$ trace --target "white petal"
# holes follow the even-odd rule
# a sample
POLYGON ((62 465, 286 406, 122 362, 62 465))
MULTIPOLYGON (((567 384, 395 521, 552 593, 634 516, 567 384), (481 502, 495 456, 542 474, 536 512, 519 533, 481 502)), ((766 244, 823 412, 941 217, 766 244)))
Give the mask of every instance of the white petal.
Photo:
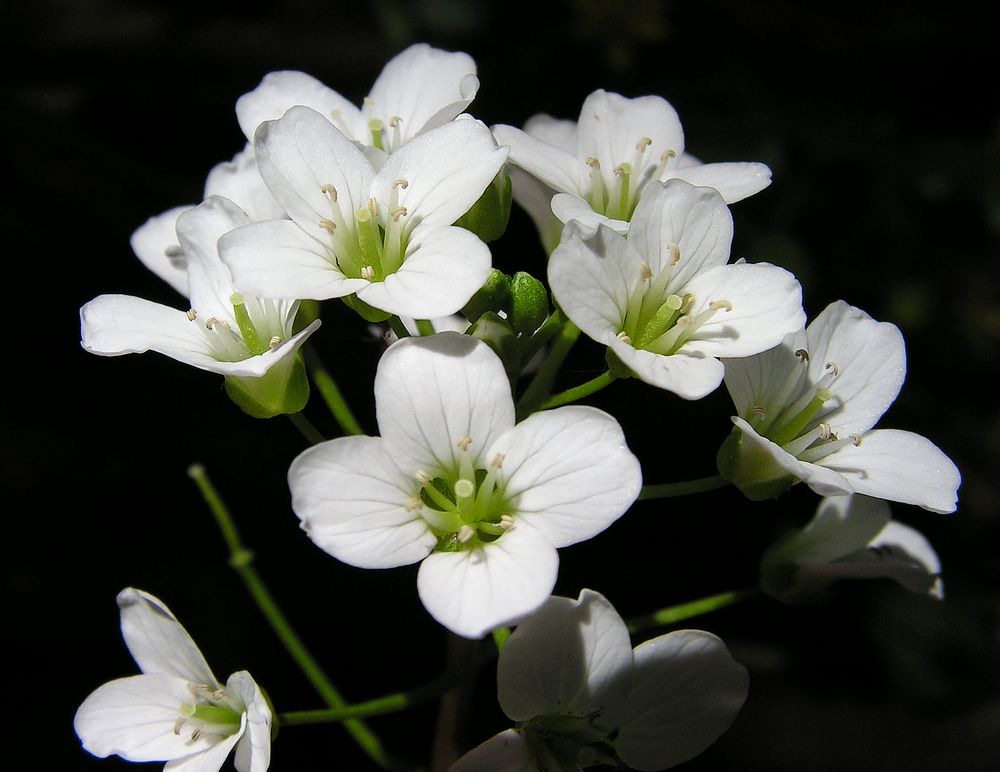
POLYGON ((533 414, 495 442, 486 454, 487 459, 503 454, 502 476, 505 494, 516 502, 515 523, 524 522, 537 529, 557 548, 583 541, 603 531, 623 514, 637 498, 642 483, 639 462, 628 448, 621 427, 613 417, 598 409, 584 406, 566 406, 533 414))
POLYGON ((360 150, 324 117, 308 107, 293 107, 279 120, 262 123, 255 134, 254 147, 261 176, 277 202, 304 230, 323 244, 329 243, 329 234, 319 226, 319 221, 331 218, 331 202, 322 187, 330 185, 337 191, 337 203, 349 228, 353 229, 354 215, 359 208, 367 205, 375 175, 371 164, 360 150))
POLYGON ((176 676, 195 683, 218 687, 218 683, 197 646, 169 609, 157 597, 133 588, 127 588, 117 595, 117 602, 120 609, 122 634, 133 657, 144 673, 158 673, 176 676))
POLYGON ((629 223, 625 221, 611 218, 592 209, 589 203, 576 195, 569 193, 558 193, 551 198, 550 207, 552 212, 557 219, 564 223, 576 222, 580 226, 582 231, 588 237, 595 233, 599 225, 604 225, 623 236, 629 232, 629 223))
POLYGON ((527 119, 522 130, 531 137, 555 146, 571 154, 576 154, 578 141, 578 129, 576 121, 555 118, 546 114, 537 114, 527 119))
POLYGON ((679 764, 700 754, 729 728, 746 699, 748 687, 747 670, 732 658, 722 641, 712 634, 696 630, 681 630, 653 639, 636 647, 632 689, 619 720, 621 731, 613 743, 623 761, 636 770, 660 770, 679 764))
POLYGON ((419 134, 445 124, 464 111, 474 99, 479 87, 474 60, 466 53, 442 51, 425 44, 414 44, 394 57, 386 64, 371 90, 365 110, 366 115, 379 117, 386 126, 386 132, 390 134, 389 121, 396 116, 402 118, 401 132, 404 143, 419 134))
POLYGON ((635 348, 617 339, 611 339, 608 344, 621 361, 631 369, 637 377, 649 384, 672 392, 683 398, 691 400, 704 398, 722 383, 725 368, 719 360, 711 356, 689 353, 683 348, 675 354, 667 356, 635 348))
POLYGON ((258 223, 252 223, 225 234, 219 241, 220 256, 232 273, 234 284, 243 291, 258 297, 312 299, 321 300, 344 296, 356 292, 369 284, 368 280, 347 278, 332 262, 329 251, 294 223, 287 220, 274 220, 258 223))
POLYGON ((509 385, 502 363, 487 345, 468 336, 447 332, 425 338, 406 338, 390 347, 380 361, 374 384, 377 418, 381 435, 394 450, 402 453, 433 476, 439 470, 457 470, 459 455, 468 452, 478 461, 497 438, 514 425, 514 407, 509 385), (459 449, 458 441, 468 438, 468 451, 459 449))
POLYGON ((614 178, 613 169, 621 163, 632 163, 637 154, 636 145, 643 137, 652 140, 645 152, 650 157, 658 157, 669 150, 680 155, 684 145, 683 133, 677 113, 667 101, 655 95, 629 99, 614 93, 598 90, 589 95, 583 104, 579 118, 577 155, 581 158, 594 157, 600 161, 602 173, 609 184, 614 178))
POLYGON ((510 147, 510 162, 532 175, 555 191, 571 193, 579 197, 585 197, 590 189, 589 168, 582 160, 571 153, 530 136, 521 130, 511 126, 501 124, 493 127, 493 133, 499 143, 510 147))
POLYGON ((132 234, 130 241, 133 251, 143 264, 184 296, 188 297, 188 286, 186 266, 186 258, 180 251, 175 229, 177 218, 191 206, 179 206, 149 219, 132 234))
POLYGON ((786 337, 781 345, 755 356, 724 360, 726 385, 739 415, 748 418, 755 406, 764 407, 770 416, 774 417, 791 402, 797 398, 808 374, 808 368, 794 353, 806 347, 805 331, 800 330, 786 337))
POLYGON ((723 265, 728 261, 733 232, 732 218, 720 195, 710 188, 697 188, 680 181, 665 183, 652 182, 646 187, 633 215, 628 240, 649 265, 655 275, 667 269, 672 258, 668 245, 677 244, 681 260, 673 267, 668 289, 672 293, 682 290, 694 276, 712 267, 723 265))
POLYGON ((246 707, 245 716, 245 730, 239 740, 234 757, 234 765, 239 772, 264 772, 269 766, 271 751, 271 731, 272 715, 266 700, 258 685, 246 671, 240 671, 231 675, 227 682, 227 689, 235 694, 246 707))
POLYGON ((364 121, 358 108, 336 92, 306 73, 294 71, 279 71, 267 74, 256 89, 241 96, 236 103, 237 119, 248 141, 253 142, 256 129, 262 122, 281 118, 287 110, 297 105, 309 107, 331 120, 352 139, 364 139, 364 121))
POLYGON ((259 377, 293 357, 301 346, 321 326, 321 321, 316 319, 294 336, 282 342, 276 347, 256 356, 250 356, 245 359, 234 362, 217 362, 210 368, 205 368, 222 375, 243 378, 254 378, 259 377))
POLYGON ((537 229, 546 253, 551 253, 558 243, 563 224, 552 212, 551 203, 554 193, 550 187, 516 166, 508 165, 507 170, 511 180, 513 200, 529 214, 537 229))
POLYGON ((802 462, 768 439, 759 435, 743 418, 733 416, 732 421, 743 433, 742 440, 752 444, 772 458, 776 464, 794 477, 804 482, 815 492, 822 496, 835 496, 854 492, 855 488, 852 483, 837 471, 817 464, 802 462))
POLYGON ((515 623, 538 608, 552 592, 558 569, 558 553, 539 532, 525 524, 516 525, 496 540, 474 550, 455 552, 433 552, 421 563, 417 581, 419 596, 431 616, 454 633, 469 638, 480 638, 498 627, 515 623))
POLYGON ((843 475, 856 492, 871 496, 920 506, 931 511, 942 513, 952 513, 957 505, 957 490, 961 482, 961 475, 954 463, 934 444, 920 435, 900 430, 876 430, 863 434, 860 446, 849 445, 816 462, 843 475))
POLYGON ((710 187, 718 190, 727 204, 733 204, 758 192, 769 186, 771 179, 771 171, 765 164, 744 162, 726 162, 706 164, 680 164, 668 170, 661 178, 665 180, 672 178, 681 179, 693 185, 710 187))
POLYGON ((829 422, 835 432, 842 435, 866 432, 895 400, 905 377, 906 362, 903 340, 898 328, 889 323, 877 322, 864 312, 840 300, 831 304, 811 322, 806 330, 810 377, 814 383, 822 377, 827 363, 835 363, 840 373, 830 388, 834 397, 817 415, 815 420, 829 422))
POLYGON ((794 562, 828 562, 867 547, 889 523, 891 518, 889 507, 883 500, 858 495, 826 497, 822 500, 814 517, 804 528, 795 531, 783 538, 764 553, 763 562, 777 559, 794 562))
POLYGON ((342 561, 362 568, 386 568, 414 563, 425 557, 437 542, 417 508, 407 506, 418 493, 419 484, 415 476, 402 471, 394 461, 393 453, 382 438, 364 437, 345 437, 318 444, 300 454, 291 465, 288 475, 293 507, 310 539, 325 551, 342 561))
MULTIPOLYGON (((509 729, 499 733, 466 753, 449 768, 449 772, 482 772, 486 770, 493 772, 537 772, 538 766, 534 762, 531 751, 528 746, 521 731, 514 729, 509 729)), ((562 772, 557 769, 550 772, 562 772)))
POLYGON ((232 309, 230 298, 234 291, 233 281, 229 270, 220 259, 217 244, 221 236, 250 222, 244 211, 227 199, 217 196, 211 196, 198 206, 182 214, 177 220, 177 235, 187 257, 191 307, 204 317, 215 317, 226 321, 233 329, 237 328, 232 309))
POLYGON ((258 171, 252 145, 249 144, 230 161, 220 163, 213 167, 206 180, 204 197, 219 195, 233 201, 254 221, 283 218, 285 214, 266 187, 258 171))
POLYGON ((898 522, 890 522, 871 546, 877 548, 890 547, 889 557, 896 557, 898 561, 911 564, 917 571, 907 570, 886 574, 912 591, 929 593, 940 600, 944 597, 942 581, 938 576, 941 572, 941 565, 937 554, 927 539, 917 530, 898 522))
POLYGON ((681 350, 718 357, 744 357, 760 353, 779 345, 787 335, 801 329, 806 322, 801 302, 801 287, 793 275, 784 269, 764 263, 758 264, 740 263, 715 267, 695 277, 684 288, 697 299, 691 313, 700 313, 713 301, 729 301, 733 310, 721 309, 699 328, 681 350))
POLYGON ((491 255, 489 248, 476 236, 463 228, 448 226, 420 225, 413 232, 401 267, 381 282, 369 283, 357 293, 359 298, 374 307, 397 315, 425 319, 444 317, 459 311, 484 284, 490 273, 491 255))
POLYGON ((164 772, 219 772, 233 748, 244 735, 246 716, 241 719, 241 726, 239 731, 201 752, 184 757, 172 760, 164 766, 164 772))
POLYGON ((584 589, 577 600, 553 596, 534 614, 521 623, 507 641, 499 657, 497 675, 497 694, 502 709, 514 721, 524 721, 543 715, 585 716, 595 712, 601 717, 619 713, 631 687, 633 656, 627 627, 613 607, 601 594, 584 589))
POLYGON ((175 723, 181 717, 180 705, 191 700, 187 678, 159 673, 133 676, 112 681, 103 685, 89 695, 79 708, 74 719, 74 728, 88 752, 100 757, 116 754, 130 761, 169 760, 206 750, 212 745, 204 738, 192 742, 190 732, 180 735, 174 733, 175 723))
POLYGON ((410 222, 443 225, 451 225, 475 203, 499 171, 507 157, 507 149, 498 147, 491 132, 482 122, 472 119, 454 120, 414 139, 390 155, 379 171, 373 186, 373 194, 381 205, 388 205, 396 180, 405 180, 407 184, 396 189, 399 205, 408 211, 403 223, 409 232, 410 222))

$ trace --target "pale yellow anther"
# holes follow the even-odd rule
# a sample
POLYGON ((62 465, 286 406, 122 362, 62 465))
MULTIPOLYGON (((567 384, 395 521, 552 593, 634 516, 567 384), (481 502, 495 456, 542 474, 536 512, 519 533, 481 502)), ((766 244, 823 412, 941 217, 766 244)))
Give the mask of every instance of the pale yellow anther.
POLYGON ((830 425, 826 423, 820 423, 818 427, 820 434, 820 439, 827 440, 831 438, 832 434, 832 429, 830 425))
POLYGON ((667 249, 669 253, 669 257, 668 262, 670 266, 676 265, 680 260, 681 256, 679 246, 675 243, 670 242, 667 246, 667 249))
POLYGON ((613 173, 618 176, 623 176, 631 173, 632 168, 630 164, 626 163, 622 163, 614 168, 613 173))
POLYGON ((425 485, 431 482, 432 478, 426 471, 421 469, 416 471, 415 476, 419 482, 425 485))
POLYGON ((336 229, 336 224, 332 221, 324 218, 319 221, 318 225, 332 235, 336 229))
POLYGON ((645 152, 645 151, 652 143, 652 139, 649 137, 643 137, 636 143, 636 149, 641 153, 645 152))
POLYGON ((756 405, 752 407, 750 412, 755 416, 761 418, 766 418, 767 412, 766 408, 760 405, 756 405))
POLYGON ((375 272, 373 266, 369 265, 365 265, 361 267, 361 278, 368 280, 372 280, 374 276, 375 272))
POLYGON ((390 212, 390 216, 394 222, 407 215, 408 213, 406 207, 398 207, 390 212))
POLYGON ((733 306, 731 302, 727 300, 717 300, 709 303, 709 308, 714 311, 721 310, 725 310, 730 313, 733 309, 733 306))
POLYGON ((405 510, 409 512, 417 510, 421 508, 423 504, 420 498, 416 497, 411 497, 405 502, 404 506, 405 510))
POLYGON ((631 345, 632 341, 629 335, 623 330, 616 335, 617 339, 626 344, 631 345))
POLYGON ((468 543, 472 539, 475 534, 475 530, 469 524, 463 524, 458 531, 456 535, 457 541, 462 544, 468 543))
POLYGON ((278 348, 282 342, 282 338, 276 335, 269 338, 269 349, 274 350, 278 348))
POLYGON ((807 350, 800 348, 793 353, 803 364, 809 362, 810 358, 807 350))
POLYGON ((372 218, 377 218, 378 212, 378 206, 377 201, 373 198, 369 198, 367 202, 367 206, 372 218))
POLYGON ((851 434, 850 436, 855 447, 860 447, 862 443, 862 438, 860 434, 851 434))
POLYGON ((496 468, 501 468, 505 459, 505 454, 501 453, 497 453, 491 461, 491 465, 496 468))
POLYGON ((189 321, 193 321, 197 318, 197 313, 195 309, 191 308, 185 313, 189 321))
POLYGON ((593 169, 597 170, 601 167, 600 163, 598 159, 594 157, 588 157, 584 162, 593 169))
POLYGON ((392 189, 400 188, 405 189, 408 187, 408 180, 405 178, 398 178, 392 182, 392 189))
POLYGON ((462 435, 458 440, 456 444, 462 451, 467 451, 472 442, 472 438, 467 435, 462 435))
POLYGON ((661 163, 664 163, 677 156, 676 152, 672 149, 668 149, 661 154, 660 159, 661 163))
POLYGON ((651 279, 653 274, 649 265, 644 261, 640 261, 639 265, 640 281, 647 281, 651 279))
POLYGON ((509 515, 505 514, 500 517, 499 526, 505 530, 510 530, 514 525, 514 519, 509 515))
POLYGON ((403 122, 403 119, 397 115, 393 115, 389 120, 389 125, 391 128, 395 128, 399 126, 399 124, 403 122))
POLYGON ((202 736, 203 732, 202 728, 198 727, 192 732, 191 737, 192 742, 198 740, 202 736))
POLYGON ((322 184, 321 187, 321 191, 330 198, 333 203, 337 202, 338 198, 338 194, 336 189, 333 185, 329 184, 322 184))
POLYGON ((212 330, 216 326, 221 326, 228 330, 230 329, 230 325, 224 320, 219 319, 214 317, 210 317, 206 322, 206 329, 212 330))
POLYGON ((825 365, 825 369, 831 373, 835 376, 839 375, 839 367, 833 362, 827 362, 825 365))
POLYGON ((182 727, 186 723, 187 719, 182 716, 175 721, 173 731, 174 735, 179 735, 182 727))

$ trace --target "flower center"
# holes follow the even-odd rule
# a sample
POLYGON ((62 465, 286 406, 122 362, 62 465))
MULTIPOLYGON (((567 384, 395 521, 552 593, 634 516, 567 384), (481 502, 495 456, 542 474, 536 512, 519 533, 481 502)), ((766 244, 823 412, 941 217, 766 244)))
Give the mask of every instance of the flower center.
POLYGON ((677 351, 707 322, 720 310, 731 311, 733 307, 729 300, 720 299, 711 301, 701 310, 695 313, 696 297, 688 292, 682 296, 669 291, 670 279, 680 259, 680 249, 675 243, 667 245, 668 255, 665 268, 656 277, 647 263, 641 262, 639 268, 639 280, 629 298, 621 328, 617 335, 619 339, 637 349, 642 349, 663 355, 671 355, 677 351))
POLYGON ((409 183, 401 177, 393 182, 387 207, 383 209, 375 198, 369 198, 366 204, 350 215, 350 224, 341 209, 336 188, 328 183, 320 187, 330 203, 330 217, 321 219, 317 224, 330 235, 330 248, 334 263, 345 276, 352 278, 361 278, 372 282, 382 281, 400 267, 405 256, 406 234, 404 219, 408 214, 407 208, 399 205, 399 190, 407 188, 409 183))
POLYGON ((611 176, 606 179, 600 160, 592 157, 585 160, 590 169, 591 186, 588 201, 593 209, 612 218, 629 221, 645 187, 653 179, 658 179, 677 153, 672 149, 652 149, 653 139, 645 136, 638 139, 628 159, 611 167, 611 176))
MULTIPOLYGON (((276 349, 284 341, 283 318, 274 301, 251 299, 253 312, 249 311, 246 297, 241 292, 233 292, 229 299, 233 309, 232 319, 236 322, 238 334, 227 320, 214 317, 209 317, 199 324, 209 341, 216 360, 226 362, 236 362, 276 349)), ((186 313, 190 322, 198 323, 199 315, 196 309, 192 308, 186 313)))
POLYGON ((514 525, 512 501, 506 496, 500 474, 504 458, 502 454, 497 454, 486 467, 477 466, 469 450, 471 439, 464 435, 457 444, 460 449, 458 468, 445 471, 434 477, 421 469, 415 474, 421 486, 407 505, 407 509, 417 509, 438 538, 437 551, 453 551, 470 550, 499 538, 514 525))
POLYGON ((174 735, 180 735, 189 732, 191 743, 203 738, 213 743, 230 736, 239 730, 245 706, 223 688, 215 689, 208 685, 188 683, 188 689, 192 696, 192 701, 182 703, 179 707, 180 715, 174 725, 174 735))

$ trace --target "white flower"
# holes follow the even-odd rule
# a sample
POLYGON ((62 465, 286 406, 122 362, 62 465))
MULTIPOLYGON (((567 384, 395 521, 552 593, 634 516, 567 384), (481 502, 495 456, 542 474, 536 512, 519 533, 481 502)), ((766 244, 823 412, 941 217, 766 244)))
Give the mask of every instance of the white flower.
POLYGON ((322 114, 350 139, 362 145, 390 153, 420 134, 447 123, 463 112, 474 99, 479 87, 475 62, 465 53, 439 50, 424 44, 414 44, 388 62, 359 109, 335 91, 305 73, 293 71, 274 72, 267 75, 256 89, 244 95, 237 101, 236 110, 239 123, 248 140, 253 141, 256 130, 263 121, 280 119, 287 110, 297 105, 307 106, 322 114))
POLYGON ((678 178, 698 186, 709 186, 718 189, 727 203, 734 203, 765 188, 770 182, 770 170, 760 163, 723 163, 703 164, 685 153, 683 132, 677 114, 668 102, 654 95, 631 99, 599 89, 588 96, 582 107, 578 123, 557 120, 543 114, 527 121, 524 131, 503 124, 493 128, 499 142, 511 148, 510 161, 538 180, 533 186, 522 177, 513 177, 515 199, 527 208, 542 231, 545 242, 551 231, 544 225, 547 215, 540 207, 549 203, 539 184, 558 194, 551 200, 551 211, 564 223, 574 219, 593 227, 602 222, 623 233, 649 182, 678 178))
POLYGON ((627 447, 619 424, 597 408, 573 406, 537 413, 515 426, 513 401, 502 363, 487 345, 468 336, 447 332, 425 338, 407 338, 391 346, 380 361, 374 386, 380 437, 346 437, 319 444, 299 455, 288 472, 294 508, 311 540, 334 557, 361 568, 388 568, 423 561, 418 572, 418 595, 433 617, 459 635, 475 638, 526 615, 543 603, 553 588, 559 563, 556 549, 591 538, 609 526, 635 501, 641 486, 639 463, 627 447))
POLYGON ((254 155, 252 145, 249 144, 230 161, 220 163, 213 167, 206 180, 204 192, 204 199, 214 195, 226 198, 238 205, 246 214, 251 222, 283 218, 285 214, 268 190, 260 176, 254 155))
POLYGON ((896 398, 905 377, 906 360, 902 335, 894 325, 876 321, 860 310, 840 300, 828 306, 805 330, 789 335, 780 346, 751 358, 726 360, 725 381, 738 413, 732 420, 736 427, 719 452, 720 473, 753 500, 776 496, 800 479, 821 496, 856 493, 920 506, 935 512, 953 512, 961 475, 952 461, 925 437, 901 430, 875 430, 871 428, 896 398))
MULTIPOLYGON (((297 349, 319 325, 318 319, 294 336, 292 329, 299 300, 257 298, 235 291, 230 273, 219 258, 216 243, 221 235, 248 222, 246 214, 232 202, 220 197, 211 197, 197 207, 180 212, 176 218, 176 233, 181 257, 177 263, 169 263, 171 252, 165 251, 161 265, 184 265, 191 307, 186 312, 140 298, 122 295, 101 295, 80 308, 82 346, 91 353, 112 356, 152 350, 201 369, 239 380, 239 387, 252 390, 266 386, 247 379, 261 379, 273 372, 266 383, 279 391, 294 376, 297 349)), ((155 229, 156 241, 163 243, 165 225, 177 210, 150 221, 144 228, 155 229)), ((172 282, 178 290, 182 286, 178 276, 172 282)), ((165 270, 160 275, 172 275, 165 270)))
POLYGON ((75 714, 74 728, 87 751, 102 758, 113 754, 134 762, 165 761, 168 772, 213 772, 219 769, 235 746, 234 765, 239 772, 264 772, 269 764, 272 714, 260 689, 245 670, 232 674, 224 685, 216 679, 193 640, 162 601, 142 591, 129 588, 118 594, 123 638, 143 674, 108 682, 90 694, 75 714))
POLYGON ((852 578, 891 578, 912 592, 928 593, 937 598, 943 598, 940 562, 935 552, 924 536, 912 528, 891 520, 889 508, 884 501, 859 495, 824 497, 811 521, 803 529, 796 529, 784 535, 763 554, 761 562, 761 587, 769 595, 789 604, 807 601, 821 594, 837 580, 852 578))
POLYGON ((306 107, 294 107, 279 120, 266 122, 258 128, 254 146, 260 173, 274 198, 292 219, 253 223, 225 235, 219 242, 220 255, 233 272, 236 285, 246 291, 320 300, 357 294, 359 300, 386 313, 417 318, 435 318, 449 315, 460 309, 488 277, 491 261, 489 249, 469 231, 451 225, 474 204, 505 161, 506 149, 498 148, 486 126, 472 119, 457 120, 414 139, 392 155, 377 173, 363 153, 318 113, 306 107))
POLYGON ((725 369, 717 357, 740 357, 755 354, 777 345, 788 334, 804 325, 800 285, 790 273, 770 264, 727 263, 732 235, 732 217, 717 190, 692 186, 678 179, 666 183, 652 182, 636 209, 627 238, 603 225, 590 237, 575 223, 567 224, 562 240, 549 260, 548 275, 553 294, 565 314, 587 335, 606 346, 643 381, 693 400, 701 398, 720 386, 725 369))
POLYGON ((506 715, 519 724, 517 729, 503 732, 468 753, 451 768, 451 772, 475 772, 479 770, 538 770, 568 772, 596 764, 625 765, 636 770, 660 770, 680 764, 700 754, 728 729, 746 698, 748 682, 746 670, 732 658, 722 641, 712 634, 696 630, 682 630, 659 636, 632 649, 626 625, 610 603, 599 593, 584 589, 577 600, 553 596, 538 612, 520 624, 500 652, 497 677, 499 702, 506 715))

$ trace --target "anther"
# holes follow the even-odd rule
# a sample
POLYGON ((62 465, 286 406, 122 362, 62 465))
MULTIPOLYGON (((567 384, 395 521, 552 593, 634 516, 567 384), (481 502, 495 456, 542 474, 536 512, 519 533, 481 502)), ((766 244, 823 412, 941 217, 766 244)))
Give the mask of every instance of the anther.
POLYGON ((400 116, 395 115, 390 118, 388 123, 391 128, 397 128, 403 120, 400 116))
POLYGON ((514 519, 509 515, 505 514, 501 516, 499 523, 500 527, 505 530, 509 530, 514 527, 514 519))
POLYGON ((491 465, 497 468, 501 468, 505 459, 505 454, 501 453, 497 453, 491 461, 491 465))
POLYGON ((191 308, 185 313, 189 321, 193 321, 197 318, 197 313, 195 309, 191 308))
POLYGON ((830 425, 826 423, 820 423, 818 427, 820 434, 820 439, 825 440, 830 439, 833 435, 832 429, 830 425))
POLYGON ((833 362, 827 362, 825 365, 825 369, 831 373, 835 376, 839 375, 839 367, 833 362))
POLYGON ((633 343, 630 336, 623 330, 616 335, 616 338, 624 343, 629 344, 633 343))
POLYGON ((472 539, 475 534, 475 530, 469 524, 463 524, 459 529, 456 536, 457 541, 462 544, 466 544, 472 539))
POLYGON ((429 474, 423 470, 418 470, 415 474, 416 478, 423 484, 425 485, 431 482, 432 479, 429 474))
POLYGON ((402 217, 406 216, 408 212, 406 207, 398 207, 390 212, 390 216, 392 217, 393 221, 398 221, 402 217))
POLYGON ((363 105, 371 107, 374 103, 373 97, 367 96, 363 98, 363 105))
POLYGON ((368 198, 367 205, 368 209, 371 214, 372 218, 377 218, 378 212, 378 206, 377 201, 373 198, 368 198))
POLYGON ((472 441, 471 437, 467 435, 464 435, 459 438, 457 442, 457 446, 463 451, 467 451, 472 441))
POLYGON ((626 163, 622 163, 614 168, 613 173, 617 176, 624 176, 630 174, 632 169, 630 164, 626 163))
POLYGON ((851 434, 850 436, 852 440, 853 445, 856 447, 860 447, 862 443, 862 439, 861 435, 857 434, 851 434))
POLYGON ((179 717, 174 724, 173 732, 175 735, 179 735, 182 727, 186 723, 187 719, 184 717, 179 717))
POLYGON ((333 185, 327 184, 322 184, 320 190, 330 198, 332 202, 336 203, 338 199, 338 194, 336 189, 333 185))
POLYGON ((730 313, 733 309, 732 303, 727 300, 717 300, 709 303, 709 308, 714 311, 723 309, 730 313))
POLYGON ((361 278, 368 280, 372 280, 374 276, 374 268, 370 265, 365 265, 361 267, 361 278))
POLYGON ((191 737, 191 741, 196 741, 200 738, 203 733, 202 727, 198 727, 192 732, 191 737))
POLYGON ((644 261, 640 261, 639 265, 640 281, 647 281, 651 279, 653 274, 649 265, 644 261))
POLYGON ((394 180, 392 184, 393 189, 399 188, 406 189, 408 186, 408 180, 405 178, 399 178, 394 180))
POLYGON ((765 407, 758 405, 756 405, 751 408, 751 414, 762 419, 767 417, 767 411, 765 407))
POLYGON ((652 144, 652 139, 649 137, 643 137, 636 143, 636 149, 641 153, 645 152, 646 148, 652 144))
POLYGON ((336 224, 332 221, 324 218, 319 221, 319 226, 331 234, 335 232, 336 228, 336 224))
POLYGON ((597 158, 593 157, 588 157, 584 162, 593 169, 598 170, 601 168, 600 162, 597 158))
POLYGON ((280 336, 275 335, 270 338, 268 345, 271 350, 277 349, 283 341, 280 336))
POLYGON ((217 325, 224 327, 227 331, 231 329, 229 324, 225 320, 221 320, 214 317, 210 317, 206 322, 206 328, 210 330, 217 325))
POLYGON ((420 509, 422 506, 422 502, 420 498, 416 497, 411 497, 406 501, 404 505, 404 509, 408 512, 420 509))
POLYGON ((802 363, 809 363, 810 357, 807 350, 800 348, 793 353, 802 363))
POLYGON ((679 246, 675 243, 672 242, 667 245, 667 249, 670 254, 669 261, 669 265, 672 266, 676 265, 680 260, 681 256, 679 246))
POLYGON ((665 163, 671 159, 675 158, 677 156, 676 152, 672 149, 668 149, 661 154, 660 159, 660 163, 665 163))

